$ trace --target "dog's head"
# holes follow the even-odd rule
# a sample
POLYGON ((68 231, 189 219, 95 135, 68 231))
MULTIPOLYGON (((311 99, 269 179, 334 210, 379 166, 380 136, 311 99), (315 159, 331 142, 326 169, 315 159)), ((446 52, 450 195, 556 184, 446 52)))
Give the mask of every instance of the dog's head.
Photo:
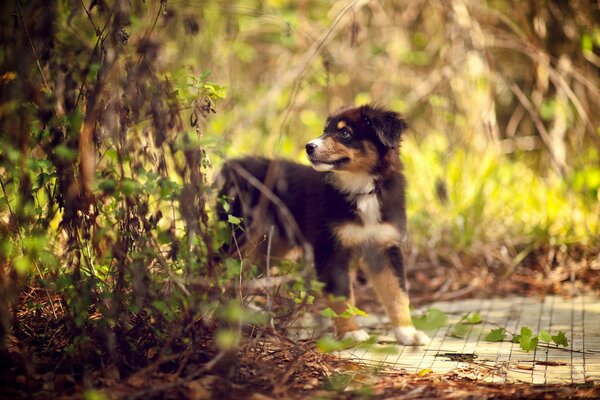
POLYGON ((322 171, 334 171, 369 172, 373 171, 388 152, 397 150, 401 135, 406 127, 406 122, 398 113, 371 105, 364 105, 359 107, 345 108, 330 116, 327 120, 323 135, 306 144, 306 153, 315 170, 322 171))

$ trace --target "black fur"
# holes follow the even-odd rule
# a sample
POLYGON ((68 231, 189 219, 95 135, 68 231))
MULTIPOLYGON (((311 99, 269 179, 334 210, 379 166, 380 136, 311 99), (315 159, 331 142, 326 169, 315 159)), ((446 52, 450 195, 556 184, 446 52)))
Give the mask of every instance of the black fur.
POLYGON ((400 140, 401 133, 404 132, 407 127, 406 121, 401 118, 399 114, 393 111, 388 111, 378 107, 367 105, 362 108, 362 113, 365 119, 366 123, 372 126, 382 144, 383 144, 389 148, 393 148, 397 146, 400 140))
MULTIPOLYGON (((245 249, 247 253, 265 253, 266 247, 262 238, 274 230, 272 256, 280 256, 292 247, 306 244, 313 253, 318 278, 325 283, 325 290, 333 295, 350 296, 349 267, 353 259, 361 258, 374 274, 385 265, 390 266, 398 278, 401 289, 406 289, 404 266, 398 238, 386 243, 370 242, 348 245, 336 232, 337 228, 345 224, 366 227, 368 220, 357 208, 362 196, 376 196, 379 214, 379 224, 389 225, 399 233, 399 237, 404 233, 406 225, 404 183, 398 151, 401 135, 407 124, 397 113, 372 105, 365 106, 344 109, 328 117, 323 136, 307 145, 307 153, 314 166, 323 161, 321 168, 331 170, 321 171, 289 161, 250 157, 227 161, 221 172, 222 185, 220 196, 229 199, 229 210, 219 209, 219 217, 226 221, 228 213, 243 218, 245 228, 236 230, 237 245, 245 249), (364 175, 372 176, 372 185, 365 185, 364 191, 358 186, 353 190, 352 179, 364 175), (341 182, 338 174, 343 174, 351 181, 341 182), (319 146, 329 149, 319 154, 319 146), (257 243, 249 245, 253 238, 257 243)), ((232 253, 231 249, 226 247, 223 251, 232 253)))

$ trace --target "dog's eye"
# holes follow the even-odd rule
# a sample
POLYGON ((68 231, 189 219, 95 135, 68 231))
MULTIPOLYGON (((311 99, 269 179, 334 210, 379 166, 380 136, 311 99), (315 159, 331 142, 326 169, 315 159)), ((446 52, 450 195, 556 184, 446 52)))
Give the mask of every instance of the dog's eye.
POLYGON ((351 134, 347 129, 343 129, 339 131, 339 136, 343 139, 347 139, 351 137, 351 134))

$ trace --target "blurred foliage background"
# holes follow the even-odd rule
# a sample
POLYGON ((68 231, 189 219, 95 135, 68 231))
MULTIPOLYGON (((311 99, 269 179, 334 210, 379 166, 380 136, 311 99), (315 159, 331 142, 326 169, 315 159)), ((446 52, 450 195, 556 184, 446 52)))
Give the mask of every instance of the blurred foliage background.
MULTIPOLYGON (((600 218, 600 15, 598 3, 591 0, 521 2, 517 0, 282 1, 66 1, 19 0, 2 3, 0 61, 0 352, 15 354, 41 353, 46 361, 68 358, 75 365, 113 365, 124 375, 144 365, 157 366, 184 349, 195 348, 204 361, 212 350, 197 350, 208 336, 222 352, 237 346, 245 324, 286 326, 291 310, 308 300, 304 279, 298 274, 284 291, 276 315, 246 310, 251 291, 243 282, 265 273, 236 259, 216 262, 215 251, 227 237, 227 224, 212 221, 212 177, 224 159, 243 154, 258 154, 304 161, 303 144, 321 134, 326 114, 344 105, 374 102, 401 112, 411 125, 401 149, 408 185, 409 242, 407 252, 412 274, 424 291, 472 293, 500 277, 530 277, 526 284, 557 292, 564 281, 574 284, 600 268, 598 253, 600 218)), ((297 273, 298 266, 282 266, 280 272, 297 273)), ((274 298, 269 298, 262 311, 272 311, 274 298)))

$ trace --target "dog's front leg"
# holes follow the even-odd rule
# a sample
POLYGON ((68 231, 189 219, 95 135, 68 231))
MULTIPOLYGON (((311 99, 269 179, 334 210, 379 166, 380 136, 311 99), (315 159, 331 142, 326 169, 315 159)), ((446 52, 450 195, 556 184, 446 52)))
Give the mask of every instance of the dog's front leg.
POLYGON ((365 250, 365 262, 362 267, 378 298, 383 305, 392 324, 393 332, 398 342, 404 345, 427 345, 430 341, 429 337, 423 332, 416 330, 412 322, 409 306, 409 300, 407 292, 404 265, 400 247, 394 246, 385 250, 372 248, 365 250))
MULTIPOLYGON (((321 253, 315 248, 315 262, 319 280, 325 284, 324 290, 327 296, 329 307, 338 315, 342 314, 348 309, 348 305, 355 305, 352 281, 349 271, 349 263, 351 254, 342 251, 338 251, 333 254, 326 252, 321 253)), ((363 330, 359 329, 355 316, 346 317, 334 317, 333 320, 337 337, 343 339, 351 338, 356 341, 364 341, 369 339, 369 335, 363 330)))

